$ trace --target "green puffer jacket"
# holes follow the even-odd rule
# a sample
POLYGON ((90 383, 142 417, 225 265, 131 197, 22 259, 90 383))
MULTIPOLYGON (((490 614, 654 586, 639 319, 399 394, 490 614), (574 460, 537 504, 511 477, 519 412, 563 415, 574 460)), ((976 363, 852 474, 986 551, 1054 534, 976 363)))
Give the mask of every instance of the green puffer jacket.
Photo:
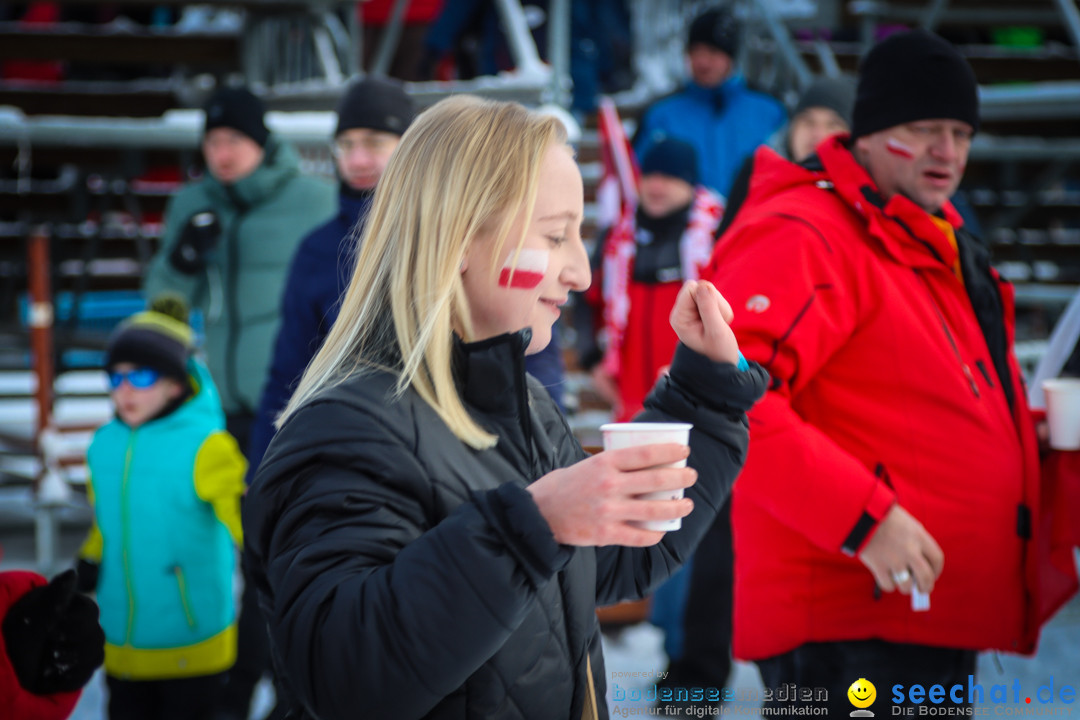
POLYGON ((205 321, 205 349, 211 374, 219 389, 226 414, 256 409, 279 325, 281 295, 291 258, 303 237, 337 212, 337 194, 332 184, 301 174, 296 153, 290 146, 272 135, 267 141, 263 163, 250 175, 227 187, 208 174, 202 180, 184 187, 171 200, 165 212, 165 229, 161 245, 146 273, 143 291, 149 299, 164 291, 180 292, 192 307, 202 310, 205 321), (204 272, 193 275, 182 274, 170 262, 170 254, 188 220, 197 213, 212 210, 221 225, 221 236, 204 272))

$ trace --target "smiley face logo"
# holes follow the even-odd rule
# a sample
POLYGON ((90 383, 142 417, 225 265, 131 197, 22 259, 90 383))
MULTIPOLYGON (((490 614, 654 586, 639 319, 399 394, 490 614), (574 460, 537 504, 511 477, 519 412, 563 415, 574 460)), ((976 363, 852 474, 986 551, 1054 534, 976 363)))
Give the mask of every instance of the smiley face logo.
POLYGON ((861 678, 850 685, 847 693, 849 701, 857 710, 850 713, 851 716, 866 717, 872 717, 873 713, 864 709, 871 706, 876 699, 876 688, 872 683, 864 678, 861 678))

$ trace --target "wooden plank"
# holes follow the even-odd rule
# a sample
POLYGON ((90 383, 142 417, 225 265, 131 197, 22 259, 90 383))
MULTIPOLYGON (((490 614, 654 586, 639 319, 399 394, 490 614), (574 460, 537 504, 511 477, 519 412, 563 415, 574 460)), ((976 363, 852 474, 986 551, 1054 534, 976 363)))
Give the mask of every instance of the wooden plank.
POLYGON ((182 64, 200 67, 220 67, 237 68, 240 63, 240 36, 218 33, 181 33, 169 30, 154 30, 118 32, 81 24, 64 24, 49 28, 35 28, 15 23, 0 23, 0 60, 15 59, 65 60, 105 64, 182 64))
MULTIPOLYGON (((289 11, 308 12, 313 6, 317 8, 321 7, 347 6, 354 3, 341 0, 216 0, 215 5, 221 8, 231 8, 258 11, 289 11)), ((126 6, 149 8, 160 6, 182 7, 192 4, 190 0, 124 0, 122 4, 126 6)), ((98 6, 102 5, 102 0, 53 0, 60 5, 82 6, 89 5, 98 6)))

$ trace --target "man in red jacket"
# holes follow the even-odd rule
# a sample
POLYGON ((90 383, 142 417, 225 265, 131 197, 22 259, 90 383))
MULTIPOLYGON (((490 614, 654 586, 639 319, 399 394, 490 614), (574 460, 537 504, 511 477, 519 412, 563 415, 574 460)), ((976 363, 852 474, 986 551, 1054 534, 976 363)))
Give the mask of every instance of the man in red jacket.
POLYGON ((768 395, 749 413, 751 433, 748 461, 733 491, 735 562, 734 654, 758 662, 765 686, 827 687, 831 717, 851 712, 847 688, 862 677, 877 685, 876 714, 889 714, 899 684, 906 704, 912 684, 945 687, 944 705, 966 705, 978 649, 1032 652, 1042 619, 1036 605, 1033 529, 1038 527, 1038 446, 1013 349, 1013 291, 990 267, 987 250, 967 233, 948 199, 961 181, 979 116, 976 78, 961 54, 938 36, 918 30, 894 35, 870 50, 861 65, 851 135, 831 137, 818 147, 817 157, 798 166, 760 149, 746 204, 718 245, 706 273, 735 308, 734 328, 744 354, 769 370, 772 380, 768 395))

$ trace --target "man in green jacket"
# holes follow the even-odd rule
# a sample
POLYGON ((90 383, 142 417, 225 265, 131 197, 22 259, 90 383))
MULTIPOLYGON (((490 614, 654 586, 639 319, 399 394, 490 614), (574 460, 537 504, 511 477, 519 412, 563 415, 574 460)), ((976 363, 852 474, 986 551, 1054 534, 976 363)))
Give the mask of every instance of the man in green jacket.
POLYGON ((205 348, 211 375, 219 388, 229 430, 246 449, 248 431, 270 360, 279 322, 280 299, 290 261, 302 237, 334 215, 337 205, 332 185, 301 174, 295 150, 266 130, 263 103, 246 89, 224 88, 215 92, 206 106, 206 125, 201 147, 208 171, 202 180, 187 185, 173 197, 165 213, 165 230, 161 245, 147 271, 143 287, 147 298, 168 290, 180 293, 204 314, 205 348))

